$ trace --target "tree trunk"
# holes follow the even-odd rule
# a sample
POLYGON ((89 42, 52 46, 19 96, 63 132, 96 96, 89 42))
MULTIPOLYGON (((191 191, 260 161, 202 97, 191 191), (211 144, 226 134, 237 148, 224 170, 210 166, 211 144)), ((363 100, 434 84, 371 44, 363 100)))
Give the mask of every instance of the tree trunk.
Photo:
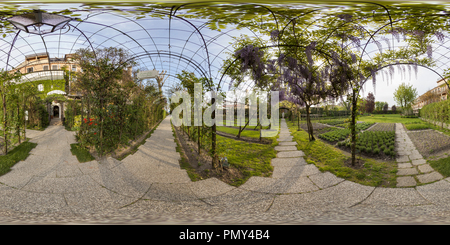
POLYGON ((3 117, 4 123, 3 127, 4 135, 4 150, 5 156, 8 152, 8 145, 7 132, 6 127, 7 129, 7 120, 6 103, 6 96, 4 95, 2 96, 3 108, 3 117))
POLYGON ((198 126, 197 130, 198 128, 198 152, 199 156, 201 152, 201 142, 200 138, 201 140, 200 136, 201 138, 200 126, 198 126))
POLYGON ((315 139, 314 135, 313 134, 313 129, 312 124, 310 118, 310 106, 308 105, 306 105, 306 112, 307 116, 306 114, 308 133, 309 137, 309 141, 314 141, 315 139))
POLYGON ((18 135, 18 140, 19 144, 21 144, 20 129, 20 116, 19 118, 20 108, 19 102, 18 100, 17 107, 17 126, 16 131, 18 135))
MULTIPOLYGON (((212 168, 215 169, 218 167, 218 157, 216 153, 216 124, 215 122, 212 126, 212 142, 211 146, 212 160, 212 168)), ((215 117, 215 110, 214 108, 212 115, 212 118, 214 121, 215 117)), ((212 105, 216 104, 215 103, 215 98, 212 98, 212 105)))

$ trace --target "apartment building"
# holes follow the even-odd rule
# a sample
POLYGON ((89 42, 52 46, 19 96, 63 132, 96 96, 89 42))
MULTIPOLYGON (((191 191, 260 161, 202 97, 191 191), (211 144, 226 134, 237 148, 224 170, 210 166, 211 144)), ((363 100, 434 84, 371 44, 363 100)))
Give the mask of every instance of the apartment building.
POLYGON ((437 86, 418 97, 414 102, 412 106, 414 113, 418 113, 418 110, 422 108, 424 106, 428 104, 445 100, 448 98, 448 87, 444 80, 442 79, 438 81, 437 82, 437 86))

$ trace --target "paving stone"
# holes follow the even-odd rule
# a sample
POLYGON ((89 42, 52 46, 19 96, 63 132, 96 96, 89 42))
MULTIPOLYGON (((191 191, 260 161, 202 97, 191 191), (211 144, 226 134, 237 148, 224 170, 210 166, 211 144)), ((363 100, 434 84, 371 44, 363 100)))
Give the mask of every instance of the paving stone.
POLYGON ((286 141, 290 142, 291 140, 292 142, 293 138, 292 136, 288 136, 290 137, 277 138, 277 141, 281 142, 286 141))
POLYGON ((424 165, 419 165, 418 168, 421 173, 426 173, 434 171, 434 169, 428 164, 422 164, 424 165))
POLYGON ((412 166, 412 164, 410 163, 398 163, 398 168, 411 168, 412 166))
POLYGON ((337 177, 333 174, 329 172, 324 172, 326 173, 319 173, 314 175, 310 175, 309 177, 312 181, 315 184, 321 189, 330 187, 331 186, 335 185, 343 181, 344 181, 344 179, 337 177))
POLYGON ((397 187, 405 187, 416 186, 417 183, 416 182, 414 178, 415 177, 410 176, 407 176, 403 177, 397 177, 397 187))
POLYGON ((417 186, 416 189, 422 196, 434 204, 440 205, 448 207, 450 206, 450 183, 444 180, 441 180, 434 183, 429 184, 420 186, 417 186))
POLYGON ((239 188, 227 192, 222 195, 204 198, 203 201, 211 205, 223 208, 224 209, 231 213, 242 213, 263 212, 267 210, 271 205, 275 197, 275 194, 262 193, 250 191, 239 188))
POLYGON ((276 179, 264 177, 260 177, 252 176, 246 183, 239 187, 240 188, 257 192, 270 193, 278 194, 297 193, 302 193, 314 191, 319 190, 319 188, 311 182, 311 180, 306 177, 276 179))
POLYGON ((297 142, 293 141, 282 141, 277 145, 282 146, 293 146, 297 145, 297 142))
POLYGON ((383 205, 401 206, 405 206, 422 205, 429 204, 429 201, 425 200, 414 188, 376 188, 373 192, 367 199, 362 202, 362 204, 383 205))
POLYGON ((410 160, 408 156, 406 155, 402 155, 398 157, 397 156, 396 161, 399 163, 409 162, 410 160))
POLYGON ((280 139, 281 138, 291 137, 291 134, 289 132, 283 133, 279 132, 281 133, 278 134, 280 139))
POLYGON ((273 148, 277 151, 296 151, 298 150, 296 146, 276 146, 273 148))
POLYGON ((424 159, 415 159, 417 160, 412 160, 412 164, 415 165, 421 165, 426 163, 426 160, 424 159))
POLYGON ((403 169, 398 169, 397 175, 413 175, 418 174, 418 172, 416 168, 401 168, 403 169))
POLYGON ((301 157, 306 155, 302 152, 304 151, 300 151, 296 150, 298 151, 292 151, 278 152, 277 154, 277 158, 284 158, 297 157, 301 157))
POLYGON ((420 183, 428 183, 436 181, 441 179, 444 177, 441 174, 435 171, 433 172, 421 175, 417 175, 416 177, 417 177, 420 183))
POLYGON ((283 210, 303 211, 308 210, 323 210, 347 208, 359 203, 368 197, 375 187, 371 187, 362 185, 348 181, 344 181, 334 186, 321 190, 308 193, 298 194, 280 195, 276 196, 270 209, 268 212, 276 212, 283 210))
POLYGON ((138 198, 124 196, 116 193, 105 188, 98 188, 89 192, 65 193, 64 196, 64 200, 67 204, 71 211, 76 214, 92 214, 101 212, 108 209, 118 209, 125 206, 135 202, 138 198))
POLYGON ((316 166, 312 164, 309 164, 305 165, 297 165, 285 167, 275 167, 272 176, 272 178, 295 178, 308 176, 320 173, 320 172, 316 166))
POLYGON ((414 161, 415 160, 423 159, 422 155, 418 154, 413 154, 409 155, 409 158, 414 161))
POLYGON ((218 179, 213 177, 214 178, 209 178, 205 180, 195 181, 197 182, 192 182, 187 185, 186 186, 191 189, 194 194, 200 199, 202 199, 208 197, 218 196, 230 191, 236 189, 236 187, 231 186, 218 179))
POLYGON ((297 157, 295 158, 275 158, 271 160, 271 165, 276 168, 277 167, 290 167, 296 165, 305 165, 307 164, 303 157, 297 157))
POLYGON ((187 202, 199 199, 195 195, 190 188, 187 188, 186 183, 152 183, 148 191, 141 197, 144 199, 156 200, 172 202, 187 202))

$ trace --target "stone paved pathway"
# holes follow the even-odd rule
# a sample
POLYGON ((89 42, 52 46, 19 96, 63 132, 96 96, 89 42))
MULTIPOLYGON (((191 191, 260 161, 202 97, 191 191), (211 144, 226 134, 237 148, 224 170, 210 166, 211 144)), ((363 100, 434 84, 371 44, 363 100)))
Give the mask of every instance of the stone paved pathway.
POLYGON ((397 156, 396 160, 398 164, 397 181, 397 187, 404 187, 415 186, 419 183, 428 183, 443 179, 443 176, 432 168, 417 150, 413 143, 410 139, 404 127, 401 123, 396 123, 395 127, 396 141, 397 156))

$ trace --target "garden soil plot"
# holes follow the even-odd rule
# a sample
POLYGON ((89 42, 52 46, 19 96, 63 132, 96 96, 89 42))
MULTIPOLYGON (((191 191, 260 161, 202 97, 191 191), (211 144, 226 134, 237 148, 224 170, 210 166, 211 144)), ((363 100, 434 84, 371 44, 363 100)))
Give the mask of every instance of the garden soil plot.
POLYGON ((450 137, 439 132, 434 130, 418 130, 414 131, 407 131, 408 135, 418 151, 424 158, 433 157, 442 157, 449 153, 450 156, 450 137))

